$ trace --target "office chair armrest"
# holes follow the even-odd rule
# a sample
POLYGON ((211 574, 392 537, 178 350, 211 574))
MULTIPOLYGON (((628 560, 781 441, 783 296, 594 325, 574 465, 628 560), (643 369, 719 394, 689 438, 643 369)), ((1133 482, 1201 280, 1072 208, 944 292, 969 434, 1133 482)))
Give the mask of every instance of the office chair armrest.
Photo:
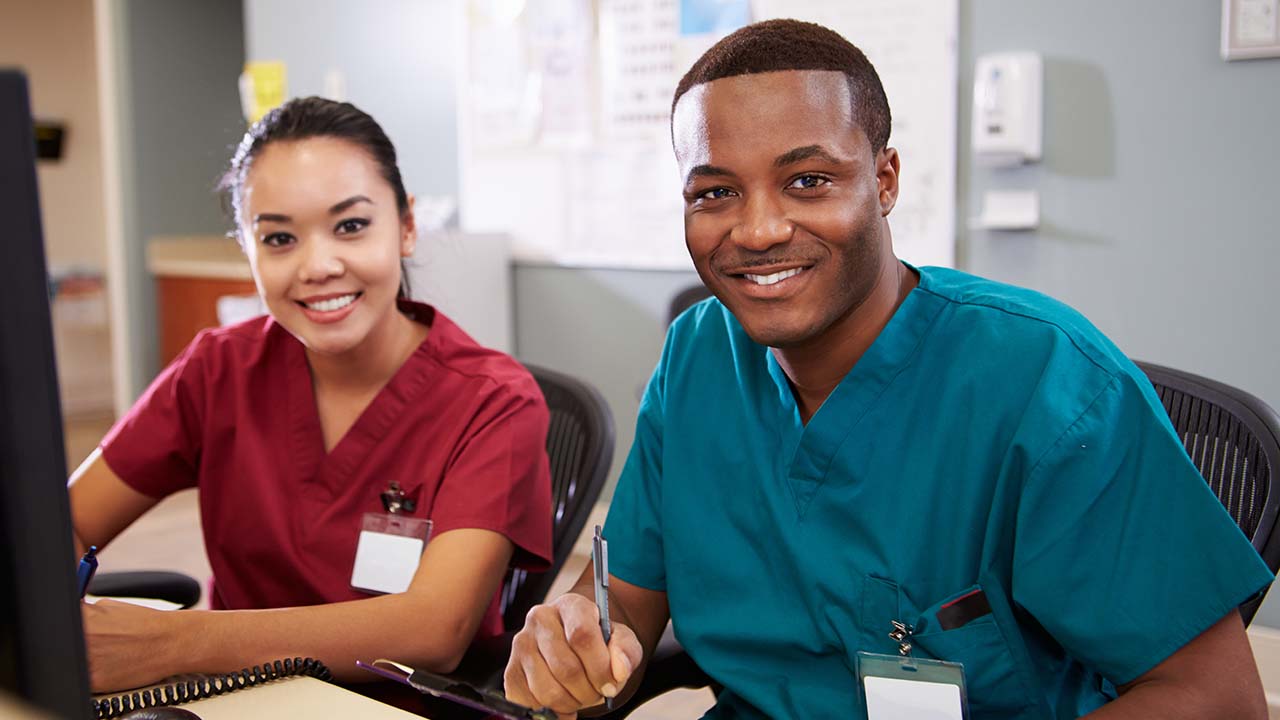
POLYGON ((88 585, 88 594, 105 597, 133 597, 165 600, 179 605, 183 608, 190 608, 199 602, 202 592, 199 582, 183 573, 166 571, 111 571, 97 573, 88 585))

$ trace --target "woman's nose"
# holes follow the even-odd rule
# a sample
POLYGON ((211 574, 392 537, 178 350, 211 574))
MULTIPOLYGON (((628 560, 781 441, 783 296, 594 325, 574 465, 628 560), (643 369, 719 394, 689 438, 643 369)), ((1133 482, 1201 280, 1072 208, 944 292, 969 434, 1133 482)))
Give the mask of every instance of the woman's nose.
POLYGON ((313 239, 306 242, 305 254, 300 267, 300 279, 306 282, 319 282, 342 275, 345 269, 345 265, 332 243, 322 239, 313 239))

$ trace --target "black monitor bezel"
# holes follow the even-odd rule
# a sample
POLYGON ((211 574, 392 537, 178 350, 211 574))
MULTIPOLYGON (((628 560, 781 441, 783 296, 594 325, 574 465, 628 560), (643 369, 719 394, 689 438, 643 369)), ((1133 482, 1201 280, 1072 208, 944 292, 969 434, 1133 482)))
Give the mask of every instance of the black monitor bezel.
POLYGON ((0 216, 6 221, 0 232, 0 349, 0 544, 0 654, 0 687, 57 717, 89 718, 91 714, 88 673, 74 569, 75 559, 66 483, 67 473, 51 322, 49 286, 38 200, 33 125, 26 78, 20 71, 0 70, 0 216))

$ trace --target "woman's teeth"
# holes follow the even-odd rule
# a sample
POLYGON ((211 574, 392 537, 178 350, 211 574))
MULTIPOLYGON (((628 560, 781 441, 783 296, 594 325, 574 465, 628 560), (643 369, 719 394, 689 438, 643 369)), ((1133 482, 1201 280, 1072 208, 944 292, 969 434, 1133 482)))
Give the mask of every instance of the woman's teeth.
POLYGON ((805 268, 794 268, 767 275, 744 274, 745 278, 759 285, 771 285, 799 274, 805 268))
POLYGON ((322 312, 331 312, 342 309, 351 303, 356 299, 357 294, 350 294, 324 300, 312 303, 305 303, 309 309, 322 312))

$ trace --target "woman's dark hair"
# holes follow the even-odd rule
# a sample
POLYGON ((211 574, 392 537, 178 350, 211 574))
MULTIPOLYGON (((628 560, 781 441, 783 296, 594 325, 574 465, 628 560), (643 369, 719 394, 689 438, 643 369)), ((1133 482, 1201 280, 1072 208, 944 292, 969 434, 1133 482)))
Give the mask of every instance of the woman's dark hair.
MULTIPOLYGON (((349 103, 312 96, 291 100, 267 113, 250 127, 234 152, 228 168, 219 179, 218 190, 226 193, 233 222, 238 228, 244 182, 254 159, 271 143, 283 141, 295 141, 323 137, 345 140, 365 150, 378 166, 380 173, 393 189, 398 210, 402 217, 409 213, 409 203, 397 163, 395 148, 381 127, 371 116, 349 103)), ((407 299, 410 294, 406 266, 401 262, 401 282, 398 297, 407 299)))

